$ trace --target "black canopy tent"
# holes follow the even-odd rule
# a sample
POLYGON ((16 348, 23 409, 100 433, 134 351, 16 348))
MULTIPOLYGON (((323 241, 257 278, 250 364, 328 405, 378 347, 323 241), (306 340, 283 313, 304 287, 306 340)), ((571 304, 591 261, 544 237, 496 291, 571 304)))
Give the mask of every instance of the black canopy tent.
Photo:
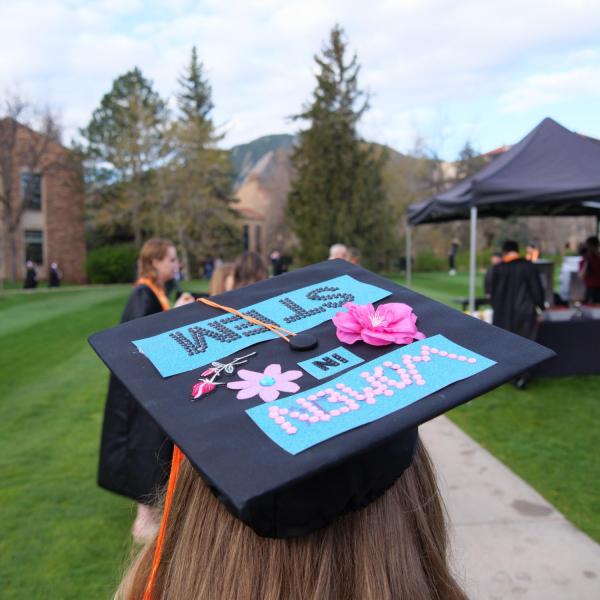
MULTIPOLYGON (((407 216, 407 257, 411 256, 411 227, 419 224, 442 222, 461 219, 471 219, 469 309, 474 311, 476 252, 476 223, 478 217, 539 216, 574 216, 591 215, 600 216, 600 140, 581 135, 570 131, 550 118, 546 118, 518 143, 474 175, 461 182, 449 190, 426 200, 409 206, 407 216)), ((410 285, 410 260, 407 260, 407 280, 410 285)))

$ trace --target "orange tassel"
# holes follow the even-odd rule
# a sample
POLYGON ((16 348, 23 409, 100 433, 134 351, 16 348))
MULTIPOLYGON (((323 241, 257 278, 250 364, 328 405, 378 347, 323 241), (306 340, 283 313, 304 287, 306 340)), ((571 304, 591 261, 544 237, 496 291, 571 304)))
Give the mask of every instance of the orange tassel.
POLYGON ((171 505, 174 492, 180 469, 184 456, 180 449, 175 445, 173 451, 172 461, 161 525, 157 539, 152 566, 146 589, 144 593, 143 600, 152 600, 153 587, 162 555, 162 549, 171 505))

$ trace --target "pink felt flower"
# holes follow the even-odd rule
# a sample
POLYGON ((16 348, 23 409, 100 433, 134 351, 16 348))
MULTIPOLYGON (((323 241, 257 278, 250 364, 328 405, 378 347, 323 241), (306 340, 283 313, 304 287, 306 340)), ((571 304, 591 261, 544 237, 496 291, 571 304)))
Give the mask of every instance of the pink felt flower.
POLYGON ((344 306, 348 312, 338 312, 332 319, 336 327, 336 335, 341 342, 352 344, 361 339, 369 345, 381 346, 392 344, 408 344, 415 340, 424 339, 425 335, 417 330, 416 323, 417 317, 409 305, 402 303, 392 303, 382 304, 375 309, 372 304, 358 305, 347 302, 344 306))
POLYGON ((300 389, 298 385, 292 382, 302 376, 302 372, 297 370, 292 370, 281 373, 281 364, 270 364, 265 368, 264 372, 258 372, 242 369, 238 371, 238 375, 242 378, 240 381, 231 382, 227 384, 227 388, 240 390, 236 397, 241 400, 250 398, 258 394, 263 401, 268 402, 276 400, 282 391, 291 393, 296 392, 300 389))

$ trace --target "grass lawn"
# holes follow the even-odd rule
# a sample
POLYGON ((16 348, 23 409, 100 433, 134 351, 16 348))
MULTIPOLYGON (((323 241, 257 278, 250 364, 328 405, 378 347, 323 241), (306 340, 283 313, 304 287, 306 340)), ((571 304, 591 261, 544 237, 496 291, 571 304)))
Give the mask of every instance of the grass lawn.
MULTIPOLYGON (((0 520, 3 529, 0 538, 0 579, 3 599, 40 598, 70 599, 111 597, 129 549, 129 529, 135 513, 132 502, 96 488, 95 478, 99 437, 108 373, 85 341, 89 334, 117 323, 129 291, 130 286, 110 286, 102 288, 52 290, 45 293, 10 293, 0 298, 0 520)), ((600 376, 535 380, 527 391, 519 393, 507 385, 449 413, 451 418, 537 489, 580 528, 600 542, 600 516, 596 428, 599 417, 600 376)), ((414 288, 447 303, 466 293, 466 276, 451 278, 444 274, 415 274, 414 288)), ((184 287, 200 291, 203 285, 195 282, 184 287)))

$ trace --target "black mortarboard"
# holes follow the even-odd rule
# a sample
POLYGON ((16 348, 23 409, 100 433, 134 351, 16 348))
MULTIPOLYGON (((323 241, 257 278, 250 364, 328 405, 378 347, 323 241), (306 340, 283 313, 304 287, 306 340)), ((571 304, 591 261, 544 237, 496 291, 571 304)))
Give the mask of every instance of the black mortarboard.
MULTIPOLYGON (((391 485, 411 461, 417 437, 417 425, 494 388, 553 355, 550 349, 482 322, 342 260, 327 261, 214 297, 218 304, 240 310, 264 322, 276 323, 294 332, 307 332, 318 339, 318 346, 305 352, 294 351, 288 343, 260 326, 199 302, 130 322, 90 336, 90 343, 104 362, 188 458, 227 509, 261 535, 282 538, 303 535, 325 525, 344 512, 366 505, 391 485), (341 343, 331 318, 349 300, 357 304, 407 303, 418 317, 417 328, 428 337, 411 345, 370 345, 361 340, 353 344, 341 343), (221 384, 192 403, 192 390, 204 371, 256 351, 241 368, 252 373, 224 373, 215 381, 233 384, 233 389, 221 384), (266 400, 279 393, 276 401, 264 403, 257 391, 264 391, 266 400)), ((381 315, 374 314, 374 327, 381 315)))

